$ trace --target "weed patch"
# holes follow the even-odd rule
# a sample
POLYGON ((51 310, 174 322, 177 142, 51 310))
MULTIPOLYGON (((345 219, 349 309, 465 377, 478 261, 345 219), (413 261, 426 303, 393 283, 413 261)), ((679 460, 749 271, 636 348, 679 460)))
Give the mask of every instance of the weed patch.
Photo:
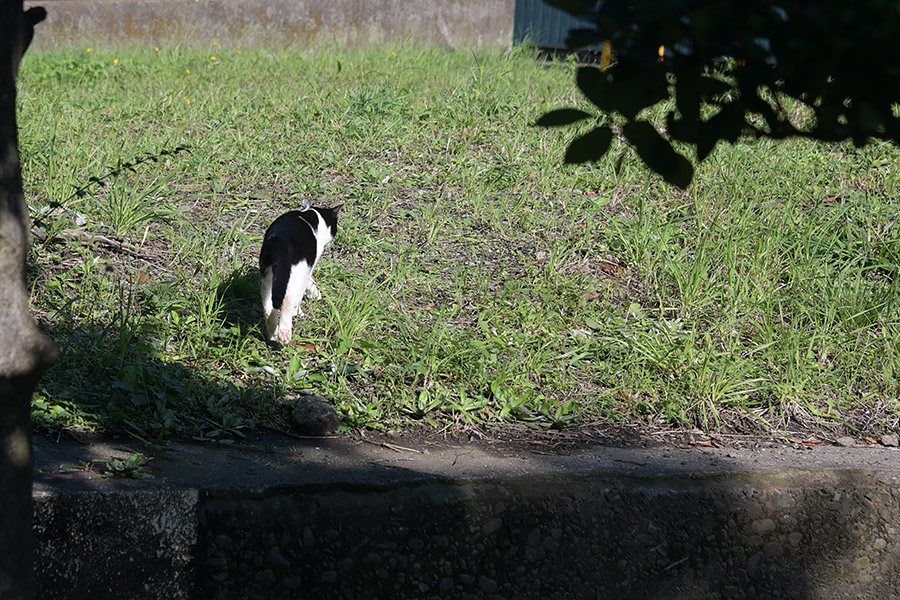
POLYGON ((330 398, 348 428, 520 424, 543 429, 598 422, 730 430, 848 428, 869 434, 898 428, 898 392, 897 185, 900 151, 880 143, 860 149, 798 141, 751 141, 717 148, 682 193, 647 172, 621 138, 613 138, 608 162, 572 167, 561 165, 569 135, 531 126, 538 116, 559 104, 587 105, 575 96, 570 63, 543 67, 527 52, 437 50, 406 45, 362 50, 286 52, 218 46, 214 53, 186 48, 30 51, 21 69, 19 108, 24 179, 36 235, 28 273, 33 308, 42 326, 64 349, 59 361, 44 377, 32 404, 38 426, 126 431, 143 440, 178 435, 228 443, 256 425, 286 426, 285 398, 305 391, 330 398), (340 231, 316 272, 323 300, 307 302, 290 346, 274 350, 264 342, 256 263, 263 231, 275 217, 305 200, 324 205, 345 204, 340 231))

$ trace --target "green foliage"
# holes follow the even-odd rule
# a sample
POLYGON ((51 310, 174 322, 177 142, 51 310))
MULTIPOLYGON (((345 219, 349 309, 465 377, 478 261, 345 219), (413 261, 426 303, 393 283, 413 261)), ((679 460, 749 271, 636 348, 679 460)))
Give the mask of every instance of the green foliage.
POLYGON ((88 462, 82 461, 79 466, 65 464, 60 466, 60 470, 72 470, 99 471, 103 478, 110 478, 149 479, 155 477, 146 470, 146 463, 152 460, 139 452, 132 452, 126 458, 94 459, 88 462))
MULTIPOLYGON (((734 143, 743 135, 778 139, 801 137, 832 142, 850 139, 859 147, 871 139, 900 141, 897 103, 900 99, 900 73, 893 64, 900 45, 900 21, 896 2, 864 0, 851 6, 837 0, 813 3, 797 0, 770 2, 698 2, 691 0, 604 1, 547 0, 552 4, 595 24, 595 29, 574 31, 568 42, 572 48, 609 40, 616 58, 610 68, 579 67, 576 78, 577 86, 604 116, 612 115, 627 140, 647 166, 677 187, 686 188, 693 178, 693 167, 679 150, 686 147, 695 149, 697 162, 705 161, 720 140, 734 143), (642 112, 659 105, 658 123, 650 123, 642 112)), ((565 162, 599 160, 610 146, 603 136, 579 137, 569 147, 565 162)), ((563 109, 549 113, 538 125, 567 125, 590 117, 563 109)))

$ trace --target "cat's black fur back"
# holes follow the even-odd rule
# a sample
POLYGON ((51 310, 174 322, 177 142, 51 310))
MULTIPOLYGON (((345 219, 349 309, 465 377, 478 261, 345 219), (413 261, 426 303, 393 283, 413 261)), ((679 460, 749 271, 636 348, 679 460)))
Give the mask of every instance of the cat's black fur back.
POLYGON ((277 309, 281 308, 293 267, 305 261, 310 269, 314 266, 321 252, 316 233, 319 227, 320 215, 332 238, 336 235, 338 214, 341 206, 332 208, 322 208, 290 211, 277 218, 266 230, 260 254, 260 272, 265 273, 268 268, 272 268, 272 306, 277 309))

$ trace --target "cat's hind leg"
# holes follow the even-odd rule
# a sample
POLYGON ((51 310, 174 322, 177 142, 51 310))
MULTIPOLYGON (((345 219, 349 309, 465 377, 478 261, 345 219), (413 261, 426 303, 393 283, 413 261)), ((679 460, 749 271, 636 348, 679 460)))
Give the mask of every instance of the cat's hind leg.
MULTIPOLYGON (((292 335, 292 320, 294 313, 291 296, 286 294, 283 300, 277 324, 277 329, 274 334, 270 339, 285 345, 290 342, 292 335)), ((274 325, 274 318, 272 320, 274 325)))
POLYGON ((306 262, 302 262, 292 268, 291 278, 288 284, 288 292, 293 300, 294 304, 291 314, 295 316, 303 316, 303 312, 301 306, 304 295, 308 289, 311 273, 311 269, 306 262))
POLYGON ((278 315, 273 306, 272 295, 272 271, 269 269, 263 272, 261 279, 261 297, 266 327, 267 340, 275 341, 276 327, 278 320, 278 315))

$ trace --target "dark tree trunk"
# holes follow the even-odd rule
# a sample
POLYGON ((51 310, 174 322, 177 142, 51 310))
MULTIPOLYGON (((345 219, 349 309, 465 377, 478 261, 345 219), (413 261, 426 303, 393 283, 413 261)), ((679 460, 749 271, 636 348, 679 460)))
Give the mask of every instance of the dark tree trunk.
POLYGON ((27 599, 33 596, 32 554, 32 505, 31 500, 32 464, 30 400, 40 375, 52 364, 58 353, 57 346, 39 331, 30 313, 24 275, 26 254, 30 244, 30 225, 23 191, 17 141, 16 108, 16 82, 20 61, 33 35, 34 27, 46 14, 43 8, 32 8, 25 14, 22 0, 0 0, 0 599, 27 599))

